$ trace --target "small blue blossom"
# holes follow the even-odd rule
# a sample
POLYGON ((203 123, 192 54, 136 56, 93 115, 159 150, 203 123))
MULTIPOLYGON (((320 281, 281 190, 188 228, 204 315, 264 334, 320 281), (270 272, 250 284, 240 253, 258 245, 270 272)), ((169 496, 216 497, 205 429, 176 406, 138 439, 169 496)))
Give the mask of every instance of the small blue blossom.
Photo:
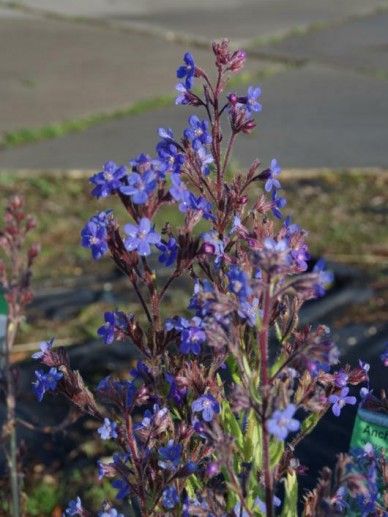
POLYGON ((168 267, 174 264, 176 260, 178 252, 178 248, 175 238, 170 237, 167 243, 163 242, 156 245, 160 252, 159 258, 159 262, 163 264, 168 267))
POLYGON ((349 387, 343 387, 338 395, 329 395, 328 401, 332 404, 332 411, 335 416, 340 416, 341 411, 343 407, 347 404, 351 405, 355 405, 357 401, 356 397, 352 396, 348 396, 349 391, 349 387))
POLYGON ((342 369, 335 373, 334 374, 334 382, 337 387, 342 388, 346 386, 348 382, 349 378, 348 374, 342 369))
POLYGON ((188 89, 192 89, 195 72, 195 64, 193 56, 188 52, 186 52, 183 57, 184 65, 181 65, 177 70, 177 78, 181 79, 185 78, 185 87, 188 89))
POLYGON ((141 153, 134 159, 129 162, 132 168, 132 172, 135 172, 141 175, 151 171, 157 171, 160 165, 159 161, 154 159, 147 154, 141 153))
POLYGON ((276 218, 281 219, 282 219, 282 215, 281 210, 286 206, 287 202, 285 198, 279 197, 278 197, 276 189, 272 189, 272 212, 276 218))
POLYGON ((133 251, 137 250, 140 255, 147 256, 151 254, 150 244, 160 244, 160 235, 151 228, 151 221, 147 218, 143 217, 140 221, 138 225, 128 224, 124 226, 125 233, 129 236, 124 241, 127 251, 133 251))
POLYGON ((70 516, 80 516, 82 515, 84 510, 83 511, 82 503, 80 497, 78 497, 74 500, 69 501, 68 506, 65 511, 65 515, 70 516))
POLYGON ((249 113, 255 112, 259 112, 262 110, 262 106, 258 101, 257 99, 261 96, 261 91, 260 87, 258 87, 250 86, 248 89, 246 99, 246 108, 249 113))
POLYGON ((115 314, 112 312, 104 312, 104 318, 105 322, 97 331, 98 335, 102 337, 105 344, 110 344, 114 341, 115 331, 115 314))
POLYGON ((54 338, 50 339, 51 340, 41 342, 39 346, 40 347, 40 351, 36 352, 37 353, 32 354, 32 358, 35 359, 42 359, 45 355, 48 352, 52 349, 54 338))
POLYGON ((176 84, 176 89, 178 92, 175 102, 176 105, 186 105, 190 104, 189 95, 188 89, 181 83, 176 84))
POLYGON ((145 381, 149 379, 150 377, 150 371, 147 365, 141 361, 138 361, 136 367, 132 369, 131 369, 130 373, 134 379, 135 380, 139 379, 145 381))
POLYGON ((63 374, 57 370, 58 369, 52 366, 48 372, 44 372, 43 370, 39 370, 35 371, 36 380, 32 383, 33 385, 33 390, 39 402, 41 402, 46 392, 55 390, 59 381, 63 378, 63 374))
POLYGON ((272 159, 269 170, 270 170, 270 175, 265 184, 265 191, 270 192, 274 189, 276 190, 281 188, 280 182, 277 178, 281 172, 281 168, 276 159, 272 159))
POLYGON ((296 419, 293 418, 297 407, 293 404, 289 404, 284 410, 275 410, 271 417, 267 422, 267 428, 270 434, 271 434, 281 441, 285 440, 289 433, 297 431, 300 427, 300 422, 296 419))
POLYGON ((256 326, 257 321, 257 317, 262 315, 262 311, 259 308, 259 298, 253 298, 252 302, 244 301, 240 302, 238 309, 238 314, 242 319, 246 320, 247 324, 252 327, 256 326))
POLYGON ((188 200, 188 205, 189 209, 200 211, 203 213, 203 217, 207 220, 214 220, 214 217, 212 213, 212 208, 211 203, 201 196, 195 196, 191 191, 188 200))
POLYGON ((326 270, 326 262, 321 258, 315 265, 312 272, 318 274, 318 280, 314 287, 316 297, 322 297, 325 293, 327 288, 332 284, 334 279, 334 275, 332 271, 326 270))
POLYGON ((109 419, 108 418, 104 418, 104 422, 102 426, 97 430, 103 440, 113 439, 118 437, 118 435, 116 431, 117 428, 117 424, 109 419))
POLYGON ((203 419, 207 422, 211 422, 215 414, 220 414, 220 406, 218 402, 212 395, 208 394, 204 394, 193 402, 191 406, 193 413, 201 413, 203 419))
POLYGON ((135 424, 134 429, 136 430, 149 429, 155 421, 159 423, 169 414, 168 408, 164 407, 160 408, 158 404, 154 404, 152 411, 148 410, 149 409, 145 410, 142 421, 135 424))
POLYGON ((111 508, 107 510, 104 510, 98 513, 98 517, 124 517, 124 514, 120 513, 114 508, 111 508))
POLYGON ((166 372, 165 378, 169 385, 169 391, 167 395, 167 399, 174 401, 174 403, 178 405, 182 405, 187 395, 188 387, 178 387, 176 380, 174 376, 166 372))
POLYGON ((192 318, 191 322, 184 318, 178 317, 177 318, 166 320, 165 327, 167 331, 174 329, 179 331, 181 333, 180 342, 180 351, 185 354, 193 353, 195 355, 199 354, 201 350, 201 345, 205 343, 206 339, 206 332, 200 327, 201 323, 201 319, 197 317, 192 318))
POLYGON ((206 341, 206 335, 205 331, 198 326, 192 325, 185 329, 181 333, 181 338, 180 345, 179 349, 181 353, 186 354, 192 353, 198 356, 201 351, 201 347, 206 341))
POLYGON ((97 260, 104 256, 108 250, 106 225, 107 223, 108 212, 101 212, 91 218, 81 231, 81 242, 82 246, 91 249, 93 259, 97 260))
POLYGON ((162 498, 162 503, 165 509, 169 510, 173 509, 179 502, 179 496, 177 491, 175 487, 169 486, 163 491, 162 498))
POLYGON ((90 182, 95 185, 95 187, 92 192, 92 195, 98 198, 105 197, 111 194, 120 189, 121 185, 122 185, 121 180, 125 177, 127 172, 125 166, 117 166, 115 162, 109 161, 105 163, 102 171, 96 174, 90 178, 90 182))
POLYGON ((162 469, 174 471, 178 467, 181 460, 182 445, 174 443, 174 442, 171 438, 165 447, 160 447, 158 450, 160 458, 158 464, 162 469))
POLYGON ((128 483, 125 480, 121 479, 114 479, 111 484, 113 488, 117 489, 118 491, 116 495, 116 499, 121 500, 123 500, 127 498, 130 493, 130 487, 128 483))
MULTIPOLYGON (((263 513, 266 514, 266 505, 264 501, 263 501, 258 497, 257 497, 254 502, 255 506, 263 513)), ((281 501, 277 496, 273 496, 273 503, 274 507, 280 507, 281 505, 281 501)))
POLYGON ((125 195, 130 196, 133 203, 136 204, 143 204, 147 203, 150 194, 151 194, 155 191, 157 184, 157 179, 156 174, 153 170, 149 170, 142 175, 136 172, 131 173, 128 177, 127 181, 127 185, 121 186, 120 191, 125 195))
POLYGON ((219 239, 217 232, 213 231, 202 233, 202 239, 204 243, 203 249, 205 253, 214 255, 216 256, 215 265, 219 265, 224 255, 224 242, 219 239))
MULTIPOLYGON (((169 190, 170 194, 177 201, 184 201, 185 196, 189 196, 189 192, 186 186, 181 179, 180 175, 174 172, 171 176, 171 186, 169 190)), ((189 208, 187 203, 187 208, 183 207, 179 207, 180 211, 185 212, 189 208)))
POLYGON ((201 146, 197 151, 197 156, 200 162, 201 173, 207 176, 210 174, 210 166, 214 161, 213 155, 209 152, 207 150, 205 146, 201 146))
POLYGON ((211 134, 209 132, 209 128, 207 120, 201 120, 195 115, 193 115, 188 118, 189 126, 184 132, 184 137, 191 142, 193 148, 197 150, 201 148, 204 145, 210 144, 212 140, 211 134))
POLYGON ((174 136, 173 131, 171 128, 159 128, 158 131, 158 135, 164 140, 173 140, 174 136))
POLYGON ((248 275, 237 266, 231 266, 227 274, 228 279, 229 281, 228 290, 236 295, 240 301, 246 301, 248 297, 252 292, 249 280, 248 275))

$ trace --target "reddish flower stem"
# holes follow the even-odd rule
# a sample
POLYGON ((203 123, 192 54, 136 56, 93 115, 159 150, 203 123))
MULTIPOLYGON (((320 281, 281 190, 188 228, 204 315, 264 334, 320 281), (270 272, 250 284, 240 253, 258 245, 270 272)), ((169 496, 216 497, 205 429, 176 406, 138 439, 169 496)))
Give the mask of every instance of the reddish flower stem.
POLYGON ((263 408, 261 421, 263 445, 263 464, 265 491, 265 495, 266 513, 267 517, 274 517, 273 506, 273 479, 270 465, 269 434, 267 428, 267 411, 269 399, 269 386, 268 363, 268 345, 269 327, 271 311, 270 276, 268 273, 264 279, 263 313, 262 326, 259 333, 260 367, 260 383, 262 391, 262 404, 263 408))

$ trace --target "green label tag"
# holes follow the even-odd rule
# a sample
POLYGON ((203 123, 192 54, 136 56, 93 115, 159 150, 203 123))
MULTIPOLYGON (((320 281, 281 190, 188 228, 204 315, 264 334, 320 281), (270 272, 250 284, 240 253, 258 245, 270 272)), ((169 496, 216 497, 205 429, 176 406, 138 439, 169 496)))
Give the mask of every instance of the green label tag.
POLYGON ((364 409, 359 409, 355 422, 352 435, 350 447, 357 447, 361 448, 368 443, 370 443, 376 448, 381 448, 386 449, 388 446, 388 415, 371 412, 364 409))
POLYGON ((7 315, 8 311, 8 306, 3 294, 0 289, 0 314, 7 315))
POLYGON ((8 307, 5 299, 2 292, 0 290, 0 339, 5 338, 7 319, 8 307))

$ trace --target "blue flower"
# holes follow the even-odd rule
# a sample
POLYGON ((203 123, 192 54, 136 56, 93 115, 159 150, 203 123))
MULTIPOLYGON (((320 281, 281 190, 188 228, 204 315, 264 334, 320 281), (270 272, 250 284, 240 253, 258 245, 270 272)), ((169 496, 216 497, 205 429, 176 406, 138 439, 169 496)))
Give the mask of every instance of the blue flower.
MULTIPOLYGON (((169 190, 171 195, 176 201, 180 201, 185 202, 185 198, 188 198, 190 194, 186 186, 181 179, 180 175, 174 172, 171 176, 171 186, 169 190)), ((187 204, 187 208, 179 206, 180 211, 184 212, 188 210, 188 201, 187 204)))
POLYGON ((58 369, 52 366, 48 372, 44 372, 43 370, 39 370, 35 371, 36 380, 33 383, 33 389, 36 396, 39 402, 41 402, 46 392, 55 390, 59 381, 63 378, 63 374, 57 370, 58 369))
POLYGON ((274 189, 276 190, 281 188, 280 182, 277 178, 281 172, 281 168, 276 159, 272 159, 270 166, 270 175, 265 184, 265 189, 268 193, 269 192, 274 189))
POLYGON ((191 142, 193 148, 197 150, 203 145, 210 144, 212 140, 212 138, 208 130, 208 122, 205 120, 201 120, 195 115, 191 115, 188 120, 190 128, 185 129, 184 133, 184 137, 191 142))
POLYGON ((140 255, 147 256, 151 254, 150 244, 158 244, 160 241, 160 235, 151 228, 151 221, 147 218, 143 217, 140 221, 138 225, 128 224, 123 227, 128 237, 124 241, 127 251, 133 251, 137 250, 140 255))
POLYGON ((209 152, 207 151, 206 147, 202 146, 197 150, 197 158, 199 159, 201 171, 206 177, 210 174, 210 166, 214 161, 213 155, 209 152))
POLYGON ((211 422, 215 414, 220 414, 220 406, 218 402, 212 395, 208 394, 204 394, 193 402, 191 406, 193 413, 201 412, 203 420, 207 422, 211 422))
POLYGON ((170 387, 167 397, 170 400, 174 401, 176 405, 181 405, 184 401, 187 395, 187 391, 188 391, 187 387, 178 387, 175 377, 168 373, 166 373, 165 378, 168 383, 170 387))
POLYGON ((287 202, 285 198, 279 197, 278 197, 276 189, 272 189, 272 211, 275 217, 279 219, 283 218, 282 217, 281 209, 282 209, 286 206, 287 202))
POLYGON ((105 344, 110 344, 114 341, 115 329, 115 314, 112 312, 105 312, 104 317, 105 323, 97 331, 98 335, 102 337, 105 344))
POLYGON ((92 190, 92 195, 98 198, 105 197, 113 193, 119 189, 122 184, 121 179, 125 177, 127 172, 125 166, 117 166, 115 162, 109 161, 105 163, 102 171, 96 174, 90 178, 90 182, 97 186, 92 190))
POLYGON ((97 430, 103 440, 113 439, 118 437, 118 435, 116 431, 117 428, 117 424, 109 419, 108 418, 104 418, 104 422, 102 426, 97 430))
POLYGON ((121 479, 114 479, 111 484, 113 488, 117 489, 118 491, 116 495, 116 499, 121 500, 125 499, 129 494, 130 492, 130 487, 128 483, 125 480, 121 479))
POLYGON ((101 212, 91 218, 81 231, 81 243, 83 247, 90 248, 92 253, 93 259, 97 260, 104 256, 108 250, 106 226, 110 212, 101 212))
POLYGON ((247 93, 246 102, 246 108, 249 113, 255 112, 259 112, 262 110, 262 106, 257 100, 261 95, 261 91, 260 87, 249 86, 247 93))
POLYGON ((332 407, 332 411, 335 416, 340 416, 341 411, 343 407, 347 404, 351 405, 355 405, 357 401, 356 397, 352 396, 348 396, 349 391, 349 387, 343 387, 338 395, 329 395, 328 401, 333 404, 332 407))
POLYGON ((146 364, 141 361, 138 361, 136 367, 132 369, 131 369, 130 373, 134 379, 135 380, 139 379, 145 381, 147 381, 150 377, 150 371, 146 364))
POLYGON ((186 105, 190 104, 190 99, 188 89, 181 83, 176 84, 176 89, 178 92, 175 102, 176 105, 186 105))
POLYGON ((168 441, 167 446, 157 449, 160 457, 158 464, 162 469, 169 470, 175 470, 178 466, 181 460, 182 445, 176 444, 172 439, 168 441))
POLYGON ((315 265, 312 272, 318 274, 318 280, 314 287, 316 297, 320 297, 324 296, 326 289, 332 284, 334 279, 334 275, 332 271, 326 270, 326 262, 321 258, 315 265))
POLYGON ((141 422, 135 424, 134 429, 137 430, 144 429, 148 429, 154 424, 159 425, 165 419, 169 412, 167 407, 160 408, 158 404, 154 404, 152 411, 148 409, 144 412, 143 418, 141 422))
POLYGON ((192 352, 194 355, 198 355, 201 350, 201 346, 206 340, 206 334, 202 328, 200 327, 201 321, 199 317, 194 317, 190 323, 187 319, 180 317, 175 317, 177 318, 166 320, 165 327, 168 331, 173 329, 177 330, 181 333, 180 342, 180 351, 185 354, 192 352))
POLYGON ((175 487, 169 486, 163 491, 162 498, 162 503, 164 507, 165 508, 169 510, 173 509, 179 502, 179 496, 177 491, 175 487))
POLYGON ((212 213, 212 208, 211 203, 201 196, 196 197, 193 193, 190 192, 187 201, 189 209, 193 210, 202 211, 204 218, 208 220, 214 220, 214 217, 212 213))
POLYGON ((129 175, 127 181, 127 185, 121 186, 120 191, 125 195, 130 196, 133 203, 136 204, 143 204, 147 203, 149 196, 155 189, 157 185, 157 179, 156 174, 153 170, 149 170, 141 175, 141 174, 134 172, 129 175))
POLYGON ((252 292, 247 274, 238 267, 236 266, 231 266, 227 274, 229 282, 228 290, 236 295, 240 301, 246 301, 248 297, 252 292))
POLYGON ((159 256, 159 262, 166 265, 168 267, 174 264, 176 260, 178 252, 178 248, 175 238, 170 237, 168 243, 162 242, 156 246, 161 252, 159 256))
POLYGON ((124 517, 124 514, 120 513, 114 508, 111 508, 107 510, 104 510, 98 513, 98 517, 124 517))
POLYGON ((259 303, 258 298, 253 298, 252 302, 244 301, 240 302, 238 309, 238 314, 242 319, 246 320, 247 324, 252 327, 256 326, 257 320, 257 316, 263 312, 258 309, 259 303))
POLYGON ((142 175, 143 174, 150 171, 157 171, 160 165, 158 160, 153 159, 148 154, 141 153, 133 160, 129 162, 132 168, 132 172, 135 172, 142 175))
POLYGON ((158 132, 162 139, 157 145, 156 148, 159 158, 161 162, 161 171, 163 175, 168 172, 176 173, 176 174, 180 173, 182 167, 186 159, 183 153, 179 149, 173 139, 173 133, 171 129, 166 129, 160 128, 158 132))
POLYGON ((32 355, 33 360, 34 359, 42 359, 45 355, 48 352, 52 349, 54 338, 50 339, 51 340, 41 342, 39 346, 40 346, 40 351, 37 352, 32 355))
MULTIPOLYGON (((266 514, 266 505, 264 501, 263 501, 258 497, 257 497, 254 502, 258 509, 264 514, 266 514)), ((276 507, 280 507, 281 503, 281 501, 277 496, 273 496, 273 505, 276 507)))
POLYGON ((181 79, 185 78, 185 85, 187 89, 191 89, 193 84, 194 77, 195 71, 195 64, 193 56, 188 52, 186 52, 183 57, 184 65, 181 65, 177 70, 177 78, 181 79))
POLYGON ((80 497, 78 497, 74 500, 69 501, 68 506, 65 511, 65 515, 72 516, 78 516, 82 515, 84 510, 83 511, 82 503, 80 497))
POLYGON ((275 410, 272 416, 267 422, 267 428, 270 434, 274 435, 277 439, 282 441, 285 440, 289 433, 297 431, 300 427, 300 422, 296 419, 293 418, 296 408, 295 404, 290 404, 283 410, 275 410))
POLYGON ((346 386, 348 382, 349 378, 349 375, 345 372, 346 371, 342 369, 332 375, 334 376, 334 382, 337 387, 342 388, 346 386))

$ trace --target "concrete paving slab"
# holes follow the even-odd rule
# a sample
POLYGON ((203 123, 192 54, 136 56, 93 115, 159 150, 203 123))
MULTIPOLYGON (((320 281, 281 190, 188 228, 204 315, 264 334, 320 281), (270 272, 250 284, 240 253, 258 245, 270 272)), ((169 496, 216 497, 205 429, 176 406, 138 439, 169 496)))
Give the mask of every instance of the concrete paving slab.
POLYGON ((339 0, 291 0, 220 0, 198 0, 194 2, 186 0, 68 0, 22 0, 18 4, 67 16, 84 17, 94 19, 108 19, 147 29, 163 30, 186 37, 211 39, 225 36, 237 40, 284 34, 296 27, 302 28, 316 22, 332 22, 340 18, 368 13, 381 6, 388 6, 387 0, 339 0))
POLYGON ((259 49, 273 56, 286 56, 296 59, 307 59, 312 61, 355 68, 378 75, 384 75, 388 78, 388 11, 352 20, 337 26, 322 30, 314 31, 304 35, 290 37, 274 45, 259 49))
MULTIPOLYGON (((186 46, 163 41, 156 37, 59 20, 44 19, 21 15, 15 10, 16 17, 2 16, 0 11, 0 99, 0 131, 8 131, 25 127, 38 127, 49 123, 81 117, 92 113, 111 111, 143 99, 173 92, 176 82, 175 71, 181 61, 183 53, 187 50, 186 46)), ((197 48, 196 55, 204 66, 209 66, 213 61, 209 52, 197 48)))
MULTIPOLYGON (((302 69, 294 69, 268 78, 262 82, 264 111, 257 117, 258 127, 251 136, 242 136, 236 146, 236 158, 245 166, 258 156, 265 165, 273 157, 277 157, 283 167, 388 167, 388 125, 388 91, 387 82, 366 76, 360 76, 350 71, 340 71, 318 66, 308 66, 302 69)), ((0 168, 99 168, 103 162, 109 159, 124 163, 141 152, 152 153, 157 139, 156 128, 161 127, 172 127, 178 135, 186 123, 187 115, 194 110, 172 106, 167 108, 97 125, 84 132, 0 152, 0 168)))

